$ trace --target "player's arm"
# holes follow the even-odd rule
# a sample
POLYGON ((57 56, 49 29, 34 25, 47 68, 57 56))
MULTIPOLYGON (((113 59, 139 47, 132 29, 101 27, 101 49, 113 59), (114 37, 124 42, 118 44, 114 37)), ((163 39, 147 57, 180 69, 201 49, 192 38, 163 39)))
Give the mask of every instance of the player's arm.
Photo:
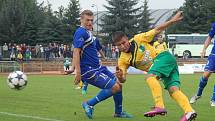
POLYGON ((74 83, 77 84, 81 81, 81 77, 80 62, 80 57, 81 49, 79 48, 74 48, 73 53, 73 63, 74 67, 76 70, 75 79, 74 83))
POLYGON ((116 76, 121 83, 124 83, 126 80, 127 68, 130 66, 124 63, 119 60, 118 65, 116 67, 116 76))
POLYGON ((206 51, 208 47, 211 43, 212 41, 213 36, 214 38, 215 32, 215 23, 213 23, 211 29, 207 38, 204 43, 204 44, 201 54, 201 58, 203 58, 205 56, 206 52, 206 51))
POLYGON ((102 58, 105 59, 106 59, 104 52, 103 53, 102 49, 100 49, 99 52, 102 58))
POLYGON ((172 18, 164 23, 161 24, 154 28, 155 29, 155 33, 156 35, 160 33, 166 29, 168 27, 173 24, 178 22, 179 21, 183 19, 182 12, 183 11, 178 11, 172 18))
POLYGON ((204 57, 206 53, 206 51, 208 47, 211 43, 212 39, 210 36, 208 36, 204 43, 204 44, 201 54, 201 58, 205 58, 204 57))

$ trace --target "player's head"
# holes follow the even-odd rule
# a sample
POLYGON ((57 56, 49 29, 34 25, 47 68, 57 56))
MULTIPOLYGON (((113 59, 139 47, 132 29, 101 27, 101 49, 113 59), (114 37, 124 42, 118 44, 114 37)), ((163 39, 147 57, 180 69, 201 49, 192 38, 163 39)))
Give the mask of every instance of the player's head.
POLYGON ((128 39, 128 38, 125 33, 121 31, 118 31, 114 33, 113 32, 112 39, 114 43, 119 49, 120 51, 125 52, 129 52, 130 44, 129 40, 128 39))
POLYGON ((89 10, 85 10, 81 13, 80 18, 81 22, 81 26, 85 27, 87 30, 92 30, 93 26, 93 18, 94 20, 93 12, 89 10))
POLYGON ((161 34, 159 34, 155 37, 157 37, 157 41, 160 43, 164 42, 163 41, 163 35, 161 34))

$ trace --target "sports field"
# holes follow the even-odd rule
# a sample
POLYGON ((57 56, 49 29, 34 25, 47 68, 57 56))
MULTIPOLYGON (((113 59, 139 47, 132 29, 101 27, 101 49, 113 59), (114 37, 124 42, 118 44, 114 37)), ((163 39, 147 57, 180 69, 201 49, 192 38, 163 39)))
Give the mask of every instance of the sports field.
MULTIPOLYGON (((76 90, 73 84, 73 77, 70 75, 28 75, 28 80, 29 82, 26 88, 20 91, 16 91, 8 88, 6 82, 7 75, 0 75, 0 121, 86 121, 88 120, 83 111, 81 106, 81 102, 95 95, 99 91, 96 87, 89 86, 87 96, 81 96, 81 90, 76 90)), ((144 81, 144 75, 129 75, 127 82, 123 85, 124 103, 124 110, 136 116, 132 119, 116 119, 112 117, 114 109, 113 99, 111 98, 95 106, 94 115, 94 121, 179 121, 179 120, 183 113, 182 111, 176 104, 168 95, 167 91, 164 92, 164 98, 166 107, 168 111, 167 116, 160 116, 152 118, 145 118, 143 115, 144 112, 149 110, 153 106, 153 102, 150 90, 144 81)), ((209 103, 215 79, 215 76, 212 75, 208 84, 205 89, 203 97, 195 104, 193 105, 194 109, 198 112, 198 117, 196 121, 214 121, 215 107, 210 107, 209 103)), ((182 89, 189 98, 195 93, 199 81, 200 74, 196 74, 192 75, 181 75, 182 85, 182 89)))

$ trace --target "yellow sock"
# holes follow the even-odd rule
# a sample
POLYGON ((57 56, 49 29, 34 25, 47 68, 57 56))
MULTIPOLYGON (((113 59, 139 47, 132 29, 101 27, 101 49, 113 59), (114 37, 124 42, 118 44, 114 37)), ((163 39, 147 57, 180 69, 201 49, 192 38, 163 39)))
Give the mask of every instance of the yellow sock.
POLYGON ((179 90, 175 91, 171 94, 171 96, 179 105, 184 111, 185 113, 190 112, 194 111, 193 110, 191 106, 187 97, 179 90))
POLYGON ((151 90, 153 97, 153 98, 155 102, 155 107, 165 108, 164 107, 164 106, 162 94, 162 89, 158 81, 155 77, 149 77, 146 81, 148 84, 151 90))

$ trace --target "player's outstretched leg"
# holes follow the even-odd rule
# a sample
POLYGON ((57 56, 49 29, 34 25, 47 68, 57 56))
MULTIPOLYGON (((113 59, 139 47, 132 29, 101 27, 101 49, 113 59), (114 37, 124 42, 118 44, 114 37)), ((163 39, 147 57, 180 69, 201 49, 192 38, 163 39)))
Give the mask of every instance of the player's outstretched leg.
POLYGON ((90 119, 94 118, 93 117, 93 110, 94 112, 93 106, 88 105, 87 102, 83 102, 82 105, 83 108, 87 117, 90 119))
POLYGON ((208 78, 205 78, 203 75, 200 79, 198 90, 196 95, 195 95, 190 99, 190 103, 193 104, 194 103, 199 99, 200 99, 201 96, 204 89, 207 84, 208 80, 208 78))
POLYGON ((196 119, 197 115, 197 113, 195 112, 187 112, 189 113, 185 113, 181 119, 180 121, 194 121, 196 119))
POLYGON ((169 92, 171 96, 183 110, 185 112, 181 119, 179 120, 182 121, 191 121, 195 120, 195 119, 197 116, 197 114, 193 109, 190 104, 188 99, 181 90, 177 89, 179 88, 175 86, 172 86, 169 91, 169 92))
POLYGON ((147 117, 153 117, 157 115, 163 115, 167 114, 167 111, 165 110, 162 96, 162 89, 156 77, 152 76, 149 76, 146 80, 147 83, 151 90, 152 94, 155 104, 155 105, 152 109, 151 111, 144 113, 144 116, 147 117))
POLYGON ((154 107, 153 107, 151 111, 144 113, 144 116, 147 117, 153 117, 157 115, 162 115, 163 116, 167 114, 167 112, 164 108, 154 107))

